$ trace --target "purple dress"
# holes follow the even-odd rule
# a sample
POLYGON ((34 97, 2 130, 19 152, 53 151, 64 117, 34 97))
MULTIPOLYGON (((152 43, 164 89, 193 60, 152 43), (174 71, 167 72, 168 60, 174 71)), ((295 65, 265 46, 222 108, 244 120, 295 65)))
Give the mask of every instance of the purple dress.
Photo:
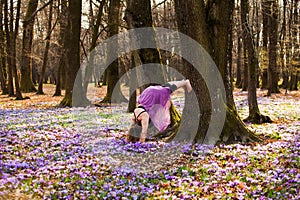
POLYGON ((157 86, 150 86, 143 91, 138 100, 138 104, 144 107, 149 115, 151 120, 156 128, 161 132, 165 130, 168 126, 170 123, 170 103, 171 91, 169 87, 157 86))

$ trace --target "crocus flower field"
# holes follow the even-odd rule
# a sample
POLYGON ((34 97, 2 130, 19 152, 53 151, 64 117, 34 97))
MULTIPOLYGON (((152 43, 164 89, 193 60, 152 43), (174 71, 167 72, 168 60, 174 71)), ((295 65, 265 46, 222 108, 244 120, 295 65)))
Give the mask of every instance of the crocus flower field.
MULTIPOLYGON (((0 199, 300 199, 300 108, 299 93, 285 94, 268 97, 261 96, 257 98, 262 113, 271 117, 274 123, 257 125, 253 124, 246 124, 250 129, 265 139, 262 143, 255 143, 212 146, 186 144, 179 146, 175 144, 165 144, 161 142, 133 143, 126 143, 123 136, 128 128, 130 114, 126 113, 126 105, 97 108, 55 108, 56 101, 43 100, 33 104, 31 100, 21 101, 7 101, 0 104, 0 199)), ((247 95, 241 92, 235 92, 236 105, 242 118, 248 117, 247 95)), ((183 107, 183 100, 179 98, 173 101, 179 110, 183 107)))

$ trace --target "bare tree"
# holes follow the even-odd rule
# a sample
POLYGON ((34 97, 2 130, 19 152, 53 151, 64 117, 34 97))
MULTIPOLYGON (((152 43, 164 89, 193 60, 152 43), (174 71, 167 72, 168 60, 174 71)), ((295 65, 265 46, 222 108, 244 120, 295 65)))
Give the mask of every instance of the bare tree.
POLYGON ((243 26, 243 39, 244 47, 246 50, 248 61, 248 77, 246 77, 248 81, 248 99, 249 111, 249 115, 245 121, 253 122, 256 123, 260 123, 271 122, 270 118, 261 114, 258 107, 257 98, 256 87, 257 89, 257 72, 258 64, 257 51, 255 48, 253 38, 253 31, 250 27, 249 22, 249 1, 247 0, 242 0, 241 3, 241 19, 243 26))
POLYGON ((1 10, 0 19, 0 55, 0 82, 1 86, 2 94, 8 94, 8 90, 6 82, 6 67, 5 50, 5 36, 3 28, 4 27, 3 22, 3 14, 4 9, 3 4, 4 6, 4 2, 5 1, 1 0, 0 5, 0 12, 1 10))
POLYGON ((64 53, 64 48, 66 45, 67 40, 66 36, 67 26, 66 28, 67 18, 66 14, 67 10, 67 0, 62 0, 57 2, 60 4, 60 9, 58 9, 58 14, 59 20, 58 18, 59 30, 58 42, 59 46, 59 54, 58 52, 59 60, 56 75, 56 87, 55 92, 53 96, 61 96, 61 89, 66 87, 65 86, 64 82, 65 83, 62 79, 65 78, 65 62, 66 60, 64 56, 65 52, 64 53))
MULTIPOLYGON (((237 140, 247 141, 248 140, 252 141, 259 140, 245 125, 238 115, 233 98, 232 89, 233 88, 231 80, 230 73, 228 66, 228 52, 231 51, 230 46, 228 43, 230 41, 229 34, 231 34, 232 17, 234 5, 234 1, 230 0, 220 1, 203 1, 187 0, 185 1, 175 0, 175 6, 179 31, 183 32, 201 44, 212 57, 218 67, 223 79, 226 91, 227 104, 226 107, 226 118, 224 127, 221 135, 219 139, 220 142, 233 142, 237 140), (209 13, 208 17, 205 13, 209 13)), ((205 136, 205 134, 208 128, 211 114, 211 102, 204 81, 199 79, 199 75, 186 63, 187 68, 185 72, 187 77, 190 79, 199 102, 201 111, 200 115, 199 126, 195 140, 195 142, 203 143, 205 136)), ((184 111, 183 116, 189 117, 188 113, 192 112, 196 108, 189 107, 189 95, 185 98, 187 102, 184 111)), ((186 119, 187 122, 195 119, 186 119)))
POLYGON ((268 51, 269 33, 269 16, 271 13, 270 9, 270 5, 269 0, 262 0, 262 14, 263 20, 262 39, 262 63, 261 61, 262 69, 262 75, 261 80, 262 78, 262 83, 261 88, 263 89, 267 89, 268 87, 268 64, 269 60, 268 55, 268 51))
POLYGON ((300 66, 300 47, 299 36, 300 32, 299 27, 299 1, 295 0, 296 1, 292 1, 292 9, 293 11, 292 18, 291 33, 292 37, 291 40, 294 51, 292 51, 291 70, 291 78, 289 86, 290 86, 290 90, 298 90, 298 83, 300 80, 300 74, 299 70, 300 66))
POLYGON ((88 60, 88 66, 85 71, 85 75, 83 84, 84 94, 88 91, 87 90, 88 84, 92 75, 94 67, 94 60, 95 54, 94 50, 97 44, 98 36, 99 38, 100 31, 99 29, 102 21, 102 17, 104 12, 104 10, 103 10, 106 3, 106 0, 102 0, 97 11, 96 18, 96 22, 94 19, 93 13, 92 1, 90 1, 90 17, 91 15, 90 27, 92 34, 92 40, 89 48, 89 52, 90 54, 88 60))
POLYGON ((278 81, 278 74, 277 57, 277 53, 278 33, 278 0, 272 0, 271 3, 271 15, 269 15, 269 21, 270 25, 269 32, 269 55, 268 76, 268 95, 271 95, 271 93, 279 93, 278 81))
POLYGON ((283 18, 282 25, 279 38, 280 48, 280 65, 281 63, 283 81, 281 87, 285 89, 289 88, 288 87, 289 76, 288 75, 288 70, 287 65, 285 61, 286 49, 287 51, 286 46, 287 42, 286 41, 287 29, 286 31, 287 23, 287 0, 283 0, 283 7, 282 16, 283 18))
POLYGON ((19 83, 19 79, 17 74, 16 59, 16 41, 19 27, 20 13, 21 2, 22 1, 18 0, 17 5, 17 7, 15 19, 15 24, 14 21, 14 4, 13 0, 10 1, 10 10, 9 14, 10 22, 9 24, 8 15, 8 0, 5 0, 4 5, 4 19, 6 35, 6 46, 7 54, 8 76, 8 86, 9 94, 10 96, 14 96, 13 78, 14 80, 16 92, 15 95, 17 100, 22 100, 23 98, 20 90, 19 83))
POLYGON ((52 16, 53 8, 53 4, 51 1, 50 5, 49 10, 48 22, 47 29, 46 41, 44 53, 43 58, 43 62, 41 71, 40 76, 40 77, 37 94, 44 94, 43 89, 43 85, 46 68, 48 59, 48 54, 50 46, 51 35, 52 29, 52 16))
POLYGON ((65 56, 66 62, 65 60, 66 68, 66 89, 64 99, 60 102, 60 106, 64 107, 68 106, 72 106, 72 94, 75 89, 80 94, 82 90, 82 86, 78 84, 74 85, 77 73, 80 67, 80 44, 81 22, 81 16, 82 0, 73 0, 69 1, 67 11, 68 20, 68 24, 66 29, 65 44, 64 49, 65 47, 65 56))
POLYGON ((32 60, 31 58, 32 48, 34 25, 35 16, 33 16, 33 15, 37 9, 38 4, 38 0, 29 0, 25 17, 23 23, 23 41, 22 45, 21 66, 21 90, 24 92, 35 92, 36 90, 33 83, 32 78, 32 60))

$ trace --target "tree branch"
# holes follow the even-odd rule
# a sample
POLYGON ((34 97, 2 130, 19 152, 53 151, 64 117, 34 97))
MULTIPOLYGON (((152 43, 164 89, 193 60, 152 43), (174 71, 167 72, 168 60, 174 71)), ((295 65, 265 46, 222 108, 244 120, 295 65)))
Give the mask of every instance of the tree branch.
POLYGON ((51 3, 53 2, 53 0, 49 0, 49 1, 35 11, 28 19, 24 20, 24 22, 27 22, 33 19, 36 15, 36 14, 45 8, 51 3))
POLYGON ((159 6, 163 4, 167 1, 169 0, 165 0, 161 2, 156 5, 152 8, 152 12, 154 10, 159 6))

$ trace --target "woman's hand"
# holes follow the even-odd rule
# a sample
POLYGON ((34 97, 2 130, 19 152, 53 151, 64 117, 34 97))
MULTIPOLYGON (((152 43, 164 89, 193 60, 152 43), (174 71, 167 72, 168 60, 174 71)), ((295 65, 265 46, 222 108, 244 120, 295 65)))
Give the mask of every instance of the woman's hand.
POLYGON ((140 142, 141 143, 145 142, 146 137, 145 139, 145 137, 140 137, 139 143, 140 142))

